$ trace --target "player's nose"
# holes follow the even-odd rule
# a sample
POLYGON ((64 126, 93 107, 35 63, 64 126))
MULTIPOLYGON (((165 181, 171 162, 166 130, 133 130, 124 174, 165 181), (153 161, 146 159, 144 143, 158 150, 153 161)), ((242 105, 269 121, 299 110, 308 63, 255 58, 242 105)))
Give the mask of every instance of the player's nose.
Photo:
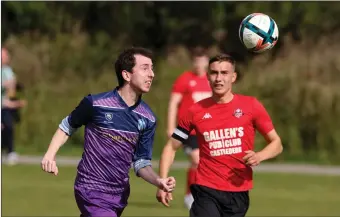
POLYGON ((221 81, 222 79, 222 74, 221 73, 217 73, 216 77, 216 81, 221 81))
POLYGON ((152 77, 152 79, 155 75, 153 69, 152 69, 150 70, 149 71, 149 77, 152 77))

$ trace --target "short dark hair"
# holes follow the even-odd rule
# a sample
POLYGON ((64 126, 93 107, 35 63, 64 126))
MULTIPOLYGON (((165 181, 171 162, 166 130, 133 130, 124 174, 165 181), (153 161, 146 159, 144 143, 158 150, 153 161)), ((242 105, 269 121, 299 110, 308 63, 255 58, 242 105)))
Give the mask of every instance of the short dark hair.
POLYGON ((196 46, 193 50, 192 48, 191 54, 191 58, 193 59, 197 57, 200 57, 207 56, 206 48, 205 50, 203 47, 199 46, 197 48, 196 46))
POLYGON ((215 56, 214 55, 211 59, 210 57, 209 64, 209 65, 213 63, 214 62, 221 62, 225 61, 231 63, 234 67, 235 69, 236 65, 236 61, 231 55, 227 54, 219 54, 215 56))
POLYGON ((135 55, 140 55, 153 59, 153 55, 152 51, 145 48, 139 47, 133 47, 125 50, 119 55, 115 63, 115 70, 118 82, 118 86, 121 87, 124 85, 125 81, 121 73, 125 70, 129 72, 132 72, 132 70, 136 63, 136 60, 135 55))

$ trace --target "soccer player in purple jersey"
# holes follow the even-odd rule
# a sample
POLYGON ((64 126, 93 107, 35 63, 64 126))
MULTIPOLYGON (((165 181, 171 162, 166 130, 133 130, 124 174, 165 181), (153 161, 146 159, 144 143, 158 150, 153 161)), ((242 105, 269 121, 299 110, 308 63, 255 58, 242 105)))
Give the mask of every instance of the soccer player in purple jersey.
POLYGON ((142 94, 149 92, 154 75, 151 51, 143 48, 130 48, 120 54, 115 64, 115 69, 119 85, 112 91, 96 94, 91 94, 83 98, 79 104, 60 124, 41 163, 42 169, 47 172, 57 175, 56 155, 58 150, 68 139, 76 129, 84 125, 85 131, 84 152, 78 166, 74 187, 75 197, 81 216, 120 216, 127 205, 128 198, 130 194, 129 175, 129 170, 132 164, 136 175, 169 193, 175 188, 175 181, 174 177, 161 178, 154 172, 151 166, 152 149, 156 125, 155 116, 147 104, 141 100, 142 94))

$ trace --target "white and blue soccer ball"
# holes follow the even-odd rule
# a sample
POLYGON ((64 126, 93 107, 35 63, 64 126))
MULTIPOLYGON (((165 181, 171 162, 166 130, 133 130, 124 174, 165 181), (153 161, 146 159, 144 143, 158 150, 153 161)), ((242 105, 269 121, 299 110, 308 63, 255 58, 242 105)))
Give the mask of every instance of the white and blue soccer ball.
POLYGON ((240 25, 239 32, 239 37, 244 46, 249 50, 256 53, 261 53, 265 51, 269 50, 274 47, 278 40, 279 34, 278 27, 276 23, 272 18, 265 14, 261 13, 253 13, 244 18, 240 25))

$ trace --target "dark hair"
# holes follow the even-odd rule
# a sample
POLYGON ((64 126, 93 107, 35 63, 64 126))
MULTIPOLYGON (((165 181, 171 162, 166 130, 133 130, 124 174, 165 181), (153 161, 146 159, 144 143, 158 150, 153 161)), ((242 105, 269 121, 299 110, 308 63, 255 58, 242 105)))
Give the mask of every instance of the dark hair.
POLYGON ((118 86, 121 87, 124 85, 125 81, 121 73, 125 70, 129 72, 132 72, 132 70, 136 63, 136 60, 135 55, 141 55, 147 57, 151 59, 153 58, 153 52, 145 48, 139 47, 133 47, 125 50, 119 55, 115 63, 115 70, 118 82, 118 86))
POLYGON ((213 63, 214 62, 221 62, 225 61, 231 63, 234 67, 235 69, 236 65, 236 62, 234 58, 230 55, 226 54, 219 54, 213 57, 209 60, 209 65, 213 63))
POLYGON ((200 57, 207 56, 207 54, 206 50, 202 47, 198 46, 199 47, 195 47, 191 52, 191 58, 193 59, 197 57, 200 57))

